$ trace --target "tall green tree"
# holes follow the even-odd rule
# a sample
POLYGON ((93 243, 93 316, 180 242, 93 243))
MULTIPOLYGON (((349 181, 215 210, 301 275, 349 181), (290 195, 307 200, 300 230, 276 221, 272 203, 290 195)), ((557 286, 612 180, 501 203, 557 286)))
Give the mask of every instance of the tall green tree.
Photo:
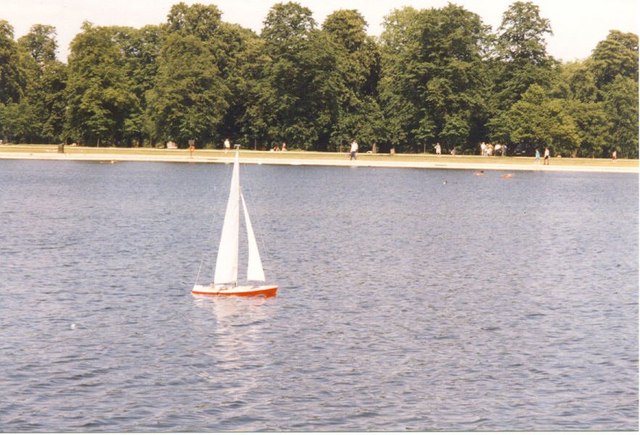
POLYGON ((608 35, 606 39, 598 43, 591 56, 586 63, 588 72, 593 76, 598 92, 597 101, 601 102, 608 121, 609 130, 607 135, 609 144, 600 148, 610 152, 615 149, 621 157, 637 158, 639 146, 638 101, 638 36, 631 33, 625 33, 613 30, 608 35))
POLYGON ((564 101, 567 112, 575 122, 579 143, 570 156, 575 157, 603 157, 607 151, 608 145, 607 140, 610 123, 602 102, 598 101, 599 92, 596 85, 595 77, 587 67, 587 62, 576 62, 561 65, 562 79, 558 86, 564 90, 555 92, 558 98, 564 101))
POLYGON ((318 31, 310 9, 291 2, 284 4, 280 3, 273 6, 267 16, 263 30, 265 63, 254 90, 258 91, 252 113, 263 117, 261 124, 267 126, 267 136, 269 141, 288 142, 290 146, 306 149, 327 149, 330 139, 333 124, 337 116, 338 108, 338 95, 342 86, 337 69, 337 44, 325 33, 318 31))
POLYGON ((48 142, 54 142, 65 141, 68 139, 64 135, 64 129, 66 117, 67 105, 66 91, 68 76, 68 72, 67 65, 55 59, 54 61, 47 63, 43 70, 40 82, 42 95, 39 105, 41 105, 39 111, 42 121, 40 134, 43 139, 48 142))
POLYGON ((164 33, 160 26, 149 25, 136 29, 126 27, 117 29, 114 33, 113 41, 122 57, 121 67, 129 81, 128 88, 133 97, 122 126, 126 144, 137 146, 145 144, 152 144, 155 132, 155 128, 147 110, 147 93, 155 87, 159 64, 159 56, 164 33))
POLYGON ((24 74, 20 69, 20 63, 17 43, 14 40, 14 29, 6 20, 0 20, 0 103, 18 102, 22 94, 26 84, 24 74))
POLYGON ((521 64, 548 65, 551 60, 546 50, 545 37, 553 34, 550 21, 540 16, 540 11, 537 5, 531 2, 515 1, 503 15, 502 22, 498 30, 499 34, 496 47, 498 57, 503 61, 521 64))
POLYGON ((381 106, 386 123, 387 137, 387 147, 395 147, 399 151, 403 151, 403 144, 410 140, 410 136, 408 126, 415 125, 415 120, 419 115, 419 102, 416 93, 412 91, 418 84, 412 73, 414 66, 414 60, 412 53, 418 50, 418 43, 420 31, 418 10, 412 7, 406 7, 394 10, 384 18, 384 30, 380 38, 380 44, 382 56, 382 71, 379 86, 381 106))
POLYGON ((193 36, 204 42, 212 40, 215 36, 218 28, 221 24, 221 13, 218 7, 214 5, 195 4, 190 6, 182 2, 172 6, 167 18, 167 32, 183 36, 193 36))
POLYGON ((68 67, 69 71, 67 89, 68 106, 66 131, 68 136, 88 145, 112 144, 119 145, 128 145, 126 125, 126 121, 131 113, 139 103, 133 90, 132 79, 127 74, 124 55, 117 41, 119 34, 123 32, 123 28, 113 27, 99 27, 85 21, 82 27, 82 32, 75 37, 71 44, 68 67))
POLYGON ((570 115, 563 100, 548 97, 547 91, 539 85, 533 85, 523 94, 522 98, 511 107, 501 119, 510 131, 510 143, 520 143, 539 148, 547 146, 553 150, 554 154, 575 155, 579 142, 578 131, 574 120, 570 115))
MULTIPOLYGON (((273 94, 273 90, 270 85, 265 73, 271 64, 271 57, 266 54, 264 40, 259 37, 247 39, 244 54, 245 61, 241 67, 241 75, 243 82, 244 107, 233 122, 238 124, 238 129, 245 143, 261 148, 266 147, 273 141, 272 134, 277 134, 271 123, 273 120, 271 108, 264 102, 269 100, 273 94)), ((234 137, 235 130, 227 129, 222 133, 226 137, 234 137)), ((224 125, 232 125, 227 121, 224 125)))
POLYGON ((598 100, 598 89, 596 82, 595 75, 587 67, 585 62, 571 63, 562 65, 562 81, 567 84, 568 89, 568 93, 563 95, 566 98, 576 100, 583 102, 593 102, 598 100))
POLYGON ((565 156, 578 157, 606 157, 611 150, 611 146, 608 142, 608 134, 611 127, 610 121, 601 102, 583 102, 576 100, 567 100, 565 103, 567 111, 575 123, 578 140, 578 145, 572 150, 567 150, 565 156))
POLYGON ((269 11, 265 20, 261 35, 266 42, 268 52, 272 55, 279 54, 286 55, 298 48, 307 40, 311 32, 316 29, 316 22, 313 18, 312 11, 308 8, 294 2, 274 4, 269 11))
POLYGON ((194 36, 184 36, 178 33, 172 33, 167 36, 160 54, 158 74, 155 87, 149 91, 147 98, 150 117, 154 122, 157 137, 167 140, 177 141, 181 146, 187 146, 189 140, 196 140, 199 146, 211 143, 215 131, 222 121, 227 108, 228 89, 221 77, 213 55, 204 42, 194 36))
POLYGON ((16 103, 10 102, 6 104, 0 104, 0 134, 4 141, 17 143, 26 142, 31 142, 31 138, 33 134, 33 126, 38 121, 33 111, 32 106, 28 104, 26 100, 22 100, 16 103))
POLYGON ((37 24, 32 26, 28 34, 22 37, 18 40, 18 44, 29 53, 29 54, 40 67, 56 60, 57 41, 56 38, 56 30, 54 26, 37 24))
POLYGON ((381 71, 381 56, 374 39, 366 34, 367 23, 357 10, 338 10, 328 16, 323 24, 323 31, 328 34, 331 40, 335 42, 338 74, 341 81, 341 90, 338 96, 338 113, 331 134, 331 141, 334 147, 343 144, 348 144, 351 140, 356 139, 365 144, 364 150, 385 136, 385 125, 383 115, 378 102, 378 87, 381 71))
POLYGON ((423 10, 415 14, 406 9, 404 14, 395 17, 411 21, 400 24, 399 28, 406 28, 411 38, 404 38, 383 33, 383 41, 393 41, 395 45, 387 47, 385 69, 388 79, 382 82, 383 88, 381 92, 388 119, 398 118, 402 120, 391 123, 406 130, 407 151, 419 152, 439 141, 448 149, 456 146, 469 147, 475 138, 483 135, 480 128, 483 119, 487 116, 486 101, 490 81, 482 59, 490 27, 484 25, 478 16, 460 7, 451 4, 443 8, 423 10))
POLYGON ((256 66, 262 45, 259 37, 252 31, 233 24, 223 22, 218 29, 215 40, 215 51, 221 75, 229 91, 227 101, 228 107, 221 124, 217 130, 218 144, 225 138, 236 138, 238 142, 246 146, 257 145, 257 137, 252 126, 243 124, 244 116, 252 102, 250 92, 254 85, 254 79, 255 75, 253 70, 256 66))
POLYGON ((34 25, 27 34, 18 40, 18 45, 21 50, 21 62, 27 77, 27 84, 22 102, 24 107, 23 112, 31 114, 30 128, 25 140, 32 142, 59 142, 62 138, 65 117, 66 105, 65 91, 67 79, 66 65, 56 60, 56 51, 57 47, 56 30, 53 26, 41 25, 34 25))
POLYGON ((507 110, 528 90, 531 85, 536 84, 548 89, 552 86, 556 75, 555 70, 558 64, 547 52, 545 38, 553 34, 549 20, 540 16, 540 11, 538 6, 531 2, 516 1, 503 14, 502 22, 499 28, 495 44, 493 68, 495 98, 492 102, 492 106, 502 111, 507 110))
MULTIPOLYGON (((206 62, 213 62, 214 69, 195 67, 191 75, 212 74, 209 78, 213 88, 209 90, 218 94, 215 98, 213 94, 206 97, 215 101, 216 107, 209 109, 200 105, 200 113, 191 112, 192 117, 199 116, 203 119, 215 120, 209 127, 206 135, 201 127, 196 129, 201 132, 195 137, 203 144, 207 143, 211 145, 221 143, 223 137, 232 137, 237 140, 246 130, 242 127, 241 120, 249 103, 247 94, 249 86, 245 65, 252 59, 248 48, 257 37, 254 32, 232 24, 221 21, 221 11, 214 5, 194 4, 190 6, 180 2, 171 8, 165 28, 169 37, 164 44, 174 44, 177 37, 197 39, 200 52, 192 59, 194 53, 184 54, 182 69, 188 68, 195 62, 200 61, 198 57, 207 58, 206 62)), ((170 50, 163 50, 160 64, 168 62, 176 68, 175 59, 168 59, 168 55, 176 55, 180 59, 181 54, 170 50)), ((167 69, 161 69, 159 78, 167 81, 167 69)), ((246 135, 243 140, 248 141, 246 135)))
POLYGON ((639 127, 638 122, 639 117, 638 104, 638 81, 621 75, 617 75, 613 82, 606 86, 604 92, 604 106, 610 123, 609 138, 609 150, 618 150, 619 157, 634 158, 638 158, 639 141, 638 136, 639 127))
POLYGON ((613 82, 618 75, 638 81, 638 36, 632 33, 626 33, 615 30, 611 30, 606 39, 598 43, 591 56, 589 68, 596 78, 596 85, 601 88, 613 82))

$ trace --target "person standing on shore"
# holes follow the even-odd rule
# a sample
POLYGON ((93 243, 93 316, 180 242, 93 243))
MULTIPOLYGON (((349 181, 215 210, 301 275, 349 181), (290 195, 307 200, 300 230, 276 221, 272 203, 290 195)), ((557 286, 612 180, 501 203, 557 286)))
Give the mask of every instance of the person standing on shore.
POLYGON ((358 145, 355 139, 354 139, 351 144, 350 153, 350 160, 357 160, 357 157, 358 145))
POLYGON ((435 150, 437 155, 441 155, 441 146, 438 141, 435 146, 435 150))
POLYGON ((550 161, 550 152, 548 147, 545 147, 544 154, 544 165, 549 165, 550 161))
POLYGON ((226 154, 230 149, 230 142, 228 138, 226 138, 224 142, 224 146, 225 152, 226 154))
POLYGON ((535 163, 537 163, 538 164, 540 160, 540 152, 537 147, 536 149, 535 147, 535 163))

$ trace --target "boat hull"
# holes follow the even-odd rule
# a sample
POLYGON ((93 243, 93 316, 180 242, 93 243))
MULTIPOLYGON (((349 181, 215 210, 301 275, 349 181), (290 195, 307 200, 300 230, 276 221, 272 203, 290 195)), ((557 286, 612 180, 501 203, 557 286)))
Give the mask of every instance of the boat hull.
POLYGON ((192 295, 203 296, 230 297, 230 296, 241 297, 275 297, 277 293, 278 287, 273 285, 259 286, 244 286, 230 287, 195 285, 192 291, 192 295))

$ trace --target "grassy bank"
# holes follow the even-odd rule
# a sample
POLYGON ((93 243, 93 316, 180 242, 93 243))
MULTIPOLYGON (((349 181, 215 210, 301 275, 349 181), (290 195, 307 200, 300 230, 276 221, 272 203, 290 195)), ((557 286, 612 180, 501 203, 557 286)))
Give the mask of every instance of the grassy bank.
MULTIPOLYGON (((374 154, 360 153, 357 162, 374 164, 403 166, 414 164, 428 164, 436 166, 472 166, 480 168, 490 168, 494 166, 502 170, 511 166, 515 168, 534 164, 534 157, 487 157, 464 155, 406 154, 374 154)), ((188 150, 178 149, 92 147, 65 146, 64 150, 66 158, 99 158, 103 155, 106 159, 129 158, 156 160, 186 161, 190 158, 188 150)), ((241 150, 241 157, 256 161, 260 160, 266 163, 304 162, 308 161, 321 162, 330 165, 334 162, 343 164, 348 158, 348 153, 292 151, 277 152, 241 150)), ((551 158, 551 165, 572 168, 607 168, 638 169, 638 160, 623 159, 569 158, 551 158)), ((20 155, 28 155, 32 158, 54 158, 60 156, 57 145, 0 145, 0 153, 4 154, 4 158, 18 157, 20 155)), ((226 153, 222 150, 198 150, 193 153, 193 158, 202 161, 213 161, 230 158, 233 153, 226 153)))
MULTIPOLYGON (((372 154, 360 153, 357 159, 365 161, 380 161, 387 162, 391 160, 401 162, 436 162, 451 163, 458 162, 492 164, 521 164, 534 161, 534 157, 502 157, 498 156, 486 157, 470 155, 444 155, 438 156, 434 154, 372 154)), ((93 147, 65 146, 65 154, 72 155, 110 155, 119 154, 124 156, 177 157, 189 156, 189 151, 184 149, 128 148, 106 147, 97 148, 93 147)), ((246 150, 242 149, 241 155, 258 159, 262 158, 281 160, 343 160, 348 157, 348 153, 295 151, 277 152, 246 150)), ((552 158, 553 162, 567 166, 581 166, 634 167, 638 166, 638 160, 622 159, 615 160, 596 158, 552 158)), ((0 145, 0 152, 33 153, 41 153, 46 154, 57 153, 57 145, 0 145)), ((222 150, 206 150, 196 149, 193 156, 216 158, 230 157, 222 150)))

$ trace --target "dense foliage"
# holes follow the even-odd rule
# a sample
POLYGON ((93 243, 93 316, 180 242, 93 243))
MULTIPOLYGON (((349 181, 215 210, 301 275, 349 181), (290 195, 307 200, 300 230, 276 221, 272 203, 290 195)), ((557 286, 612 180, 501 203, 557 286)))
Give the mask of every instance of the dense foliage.
POLYGON ((507 144, 508 148, 549 146, 556 155, 605 157, 615 149, 619 157, 638 158, 638 35, 613 30, 594 48, 589 59, 562 64, 547 53, 545 38, 552 33, 551 23, 541 15, 535 3, 516 1, 504 12, 502 23, 495 32, 476 14, 452 3, 444 7, 419 10, 407 7, 390 11, 379 39, 366 34, 367 23, 357 10, 336 10, 319 26, 309 9, 293 2, 275 4, 266 16, 261 34, 224 21, 216 5, 178 3, 170 9, 165 23, 137 28, 112 26, 102 27, 86 22, 71 44, 67 65, 56 59, 56 28, 35 24, 29 33, 15 41, 11 24, 0 19, 0 139, 13 142, 74 142, 91 146, 156 146, 173 140, 185 148, 192 139, 198 147, 220 147, 225 137, 251 148, 266 149, 286 141, 289 149, 342 150, 355 138, 363 150, 432 152, 435 144, 460 153, 478 153, 480 142, 507 144))

